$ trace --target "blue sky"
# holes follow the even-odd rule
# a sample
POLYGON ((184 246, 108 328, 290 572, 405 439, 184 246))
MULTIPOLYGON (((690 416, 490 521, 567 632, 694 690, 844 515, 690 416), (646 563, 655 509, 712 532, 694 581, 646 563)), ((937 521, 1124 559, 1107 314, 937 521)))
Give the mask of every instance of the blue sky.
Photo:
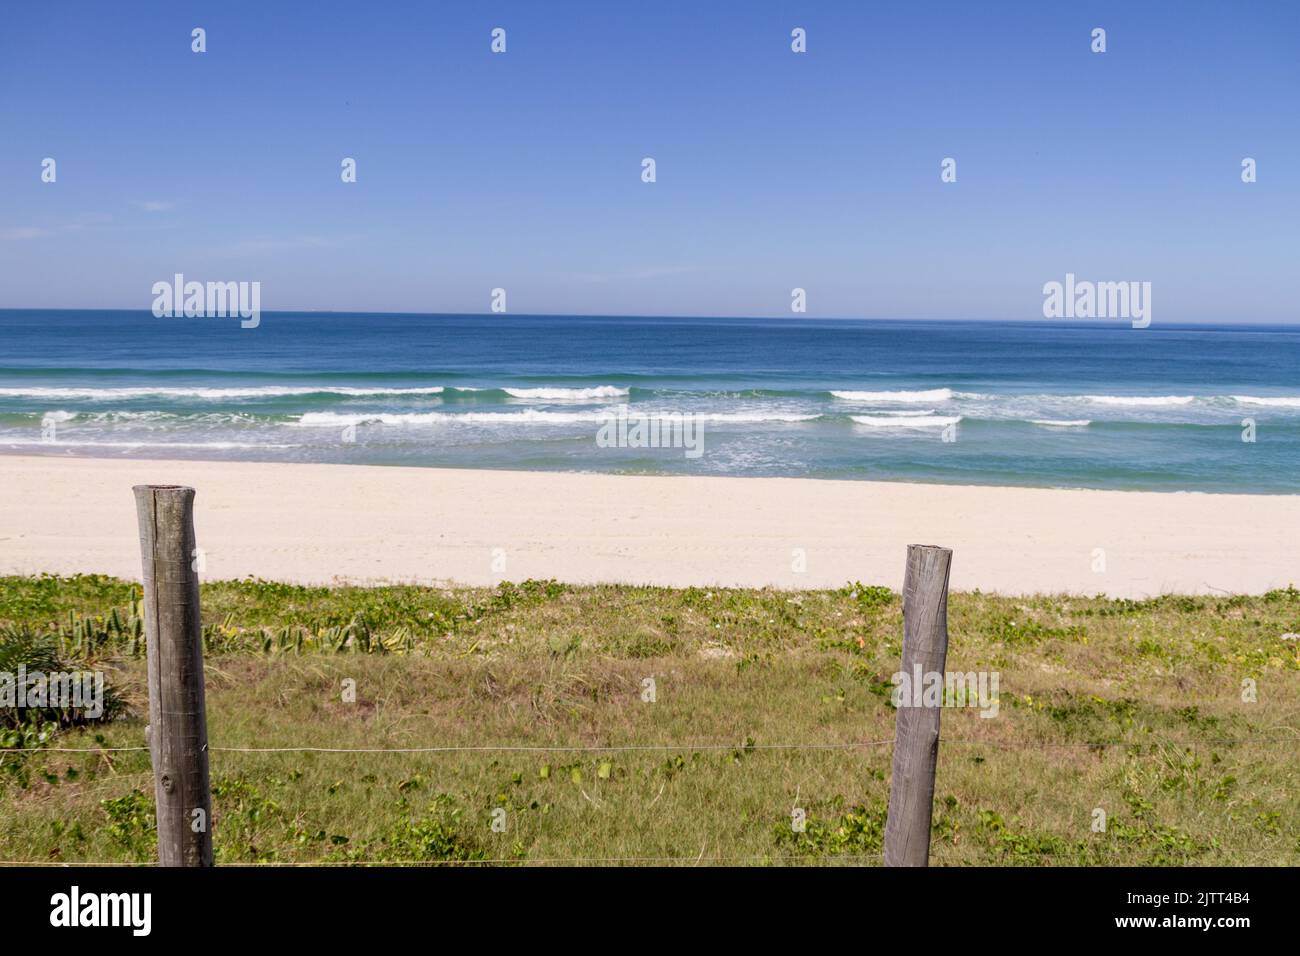
POLYGON ((484 313, 492 287, 505 287, 511 313, 790 316, 790 288, 807 289, 809 317, 1040 318, 1043 283, 1073 272, 1083 279, 1151 281, 1156 321, 1300 321, 1300 3, 1087 3, 465 2, 284 4, 224 2, 6 4, 0 14, 0 307, 150 308, 150 285, 179 271, 196 280, 260 280, 263 308, 484 313), (342 157, 358 160, 358 183, 340 182, 342 157), (807 29, 808 53, 790 52, 791 28, 807 29), (1242 157, 1257 159, 1258 183, 1240 182, 1242 157), (507 29, 507 53, 489 52, 492 28, 507 29), (190 52, 192 27, 206 28, 208 52, 190 52), (957 183, 939 181, 942 158, 957 159, 957 183), (1090 52, 1092 28, 1107 29, 1107 53, 1090 52), (57 159, 57 183, 40 182, 42 158, 57 159), (641 159, 656 159, 658 182, 641 182, 641 159))

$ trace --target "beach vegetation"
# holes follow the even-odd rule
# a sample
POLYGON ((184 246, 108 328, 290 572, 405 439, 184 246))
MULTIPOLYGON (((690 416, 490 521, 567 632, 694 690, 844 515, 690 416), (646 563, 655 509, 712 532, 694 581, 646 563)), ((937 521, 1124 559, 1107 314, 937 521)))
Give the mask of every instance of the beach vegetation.
MULTIPOLYGON (((504 583, 494 588, 303 586, 248 580, 203 583, 201 595, 217 862, 465 865, 606 862, 845 865, 878 863, 888 798, 895 714, 890 676, 898 670, 903 617, 898 593, 857 583, 826 591, 504 583), (805 812, 802 831, 791 827, 794 809, 805 812)), ((1061 595, 1010 596, 954 592, 949 599, 949 670, 1000 672, 1000 710, 993 720, 961 707, 943 712, 931 856, 938 865, 1300 865, 1300 648, 1282 636, 1300 631, 1300 594, 1286 588, 1260 596, 1166 597, 1141 602, 1061 595), (1242 700, 1242 679, 1255 681, 1255 700, 1242 700), (1090 827, 1098 808, 1108 819, 1103 832, 1090 827)), ((148 712, 139 586, 127 581, 84 575, 0 578, 0 646, 35 662, 106 668, 119 703, 111 721, 6 725, 0 772, 0 859, 47 862, 149 863, 154 857, 153 784, 144 732, 148 712)))

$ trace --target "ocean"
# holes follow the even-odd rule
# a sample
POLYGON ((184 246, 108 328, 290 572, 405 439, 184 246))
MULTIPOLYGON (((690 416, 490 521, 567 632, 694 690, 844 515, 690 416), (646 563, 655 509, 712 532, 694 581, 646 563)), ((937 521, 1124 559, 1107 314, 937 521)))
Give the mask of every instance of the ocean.
POLYGON ((0 453, 155 458, 239 459, 624 473, 805 477, 1058 487, 1269 493, 1300 493, 1300 327, 1130 325, 1126 322, 931 322, 777 319, 264 313, 255 330, 226 318, 156 318, 148 312, 0 310, 0 453), (646 434, 698 438, 698 447, 647 447, 646 434), (608 429, 619 417, 661 429, 608 429))

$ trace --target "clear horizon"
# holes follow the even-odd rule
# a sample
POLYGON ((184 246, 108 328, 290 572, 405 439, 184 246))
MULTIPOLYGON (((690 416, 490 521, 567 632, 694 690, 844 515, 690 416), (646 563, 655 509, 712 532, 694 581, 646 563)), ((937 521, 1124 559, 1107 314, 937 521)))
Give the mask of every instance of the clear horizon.
MULTIPOLYGON (((508 313, 427 311, 423 312, 340 309, 277 309, 261 311, 263 317, 283 316, 396 317, 436 318, 557 319, 569 318, 584 319, 712 321, 868 322, 891 323, 1008 324, 1036 324, 1061 329, 1073 327, 1095 329, 1111 327, 1121 330, 1129 329, 1129 321, 1120 319, 1079 319, 960 317, 945 318, 918 316, 914 317, 814 315, 779 315, 633 314, 554 312, 512 312, 508 313)), ((1208 328, 1220 327, 1225 329, 1246 330, 1253 328, 1295 330, 1300 332, 1300 324, 1292 322, 1264 322, 1258 321, 1226 322, 1210 318, 1201 320, 1165 321, 1151 325, 1151 329, 1208 328)), ((0 314, 27 312, 56 312, 77 313, 118 312, 132 314, 150 314, 149 308, 83 308, 0 306, 0 314)), ((209 321, 204 316, 190 319, 166 319, 170 321, 209 321)))
POLYGON ((520 2, 442 9, 399 3, 382 15, 331 2, 304 12, 241 2, 197 11, 143 2, 132 19, 94 2, 9 10, 0 44, 0 184, 0 308, 149 309, 151 285, 180 271, 199 280, 261 282, 264 311, 487 314, 493 288, 507 290, 509 314, 1042 322, 1043 285, 1071 273, 1095 282, 1151 282, 1154 324, 1276 324, 1297 322, 1300 131, 1286 119, 1300 114, 1300 8, 1286 4, 1099 4, 1080 9, 949 4, 922 10, 802 9, 770 2, 699 9, 680 3, 612 10, 590 2, 542 10, 520 2), (794 288, 806 289, 807 314, 790 312, 794 288), (491 53, 491 30, 506 29, 506 52, 491 53), (806 29, 807 53, 791 51, 793 28, 806 29), (941 161, 956 159, 957 182, 941 182, 941 161), (357 160, 357 182, 341 181, 342 159, 357 160), (1243 158, 1256 160, 1258 181, 1241 182, 1243 158), (206 30, 206 52, 192 53, 192 28, 206 30), (642 182, 642 158, 656 159, 656 182, 642 182), (1106 29, 1106 52, 1090 50, 1095 27, 1106 29), (41 182, 44 158, 56 160, 56 181, 41 182))

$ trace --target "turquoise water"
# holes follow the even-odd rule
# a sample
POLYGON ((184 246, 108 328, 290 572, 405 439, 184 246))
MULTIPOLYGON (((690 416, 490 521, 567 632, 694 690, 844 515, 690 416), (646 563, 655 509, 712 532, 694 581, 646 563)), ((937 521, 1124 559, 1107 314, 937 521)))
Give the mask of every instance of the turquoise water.
POLYGON ((1160 326, 1135 331, 1126 323, 1006 323, 265 313, 257 329, 240 329, 238 319, 164 318, 130 311, 0 311, 0 453, 338 462, 657 474, 754 475, 1135 489, 1265 492, 1300 492, 1300 331, 1287 327, 1160 326), (703 447, 697 458, 681 447, 601 447, 601 425, 618 415, 660 423, 688 414, 703 447), (1241 440, 1252 420, 1255 442, 1241 440))

